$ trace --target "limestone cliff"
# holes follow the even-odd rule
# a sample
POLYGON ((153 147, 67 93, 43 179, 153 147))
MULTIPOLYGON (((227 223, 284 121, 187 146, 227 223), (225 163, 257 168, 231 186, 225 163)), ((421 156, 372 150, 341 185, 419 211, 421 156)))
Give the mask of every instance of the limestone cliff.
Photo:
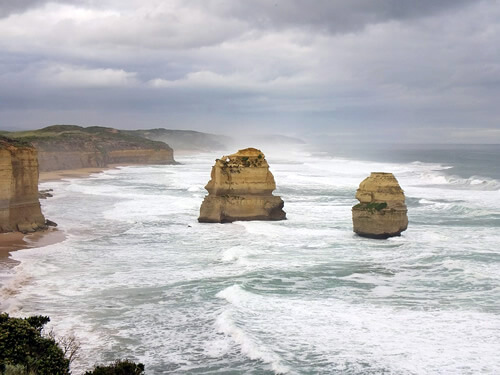
POLYGON ((27 143, 17 141, 1 136, 0 137, 0 233, 13 231, 30 232, 40 229, 46 228, 45 223, 45 219, 41 212, 40 204, 38 198, 38 168, 37 153, 36 149, 27 143))
POLYGON ((372 172, 370 176, 361 182, 356 194, 356 198, 361 202, 352 208, 353 228, 354 232, 361 236, 373 238, 386 238, 400 235, 402 231, 406 230, 408 225, 407 210, 404 193, 395 177, 392 173, 372 172))
POLYGON ((132 135, 126 132, 111 128, 97 127, 84 128, 79 126, 69 125, 55 125, 34 131, 6 133, 10 137, 31 142, 37 148, 40 171, 47 171, 93 167, 105 167, 111 164, 174 164, 173 151, 167 144, 132 135))
POLYGON ((209 194, 205 198, 200 209, 199 222, 225 223, 240 220, 286 220, 286 214, 283 210, 284 203, 280 197, 271 195, 276 187, 275 181, 264 155, 261 151, 253 148, 247 148, 236 153, 216 160, 211 172, 211 179, 205 187, 209 194))

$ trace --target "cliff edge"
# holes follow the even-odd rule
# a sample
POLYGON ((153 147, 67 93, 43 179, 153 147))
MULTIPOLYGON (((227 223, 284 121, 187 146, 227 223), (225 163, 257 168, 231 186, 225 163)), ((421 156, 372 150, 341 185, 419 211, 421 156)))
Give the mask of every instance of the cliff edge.
POLYGON ((46 228, 44 216, 42 214, 38 197, 38 170, 37 151, 33 146, 28 143, 7 138, 0 135, 0 233, 5 232, 19 231, 26 233, 46 228))
POLYGON ((275 181, 264 155, 261 151, 254 148, 248 148, 216 160, 211 172, 211 179, 205 187, 209 194, 205 198, 200 209, 199 222, 220 223, 232 222, 239 220, 286 220, 286 214, 283 210, 284 203, 280 197, 271 195, 276 187, 275 181))
POLYGON ((392 173, 372 172, 370 176, 361 182, 356 194, 356 198, 361 202, 352 208, 353 230, 359 235, 364 237, 384 239, 395 236, 399 236, 403 231, 407 229, 408 223, 407 210, 404 193, 397 180, 392 173))
POLYGON ((9 137, 30 142, 38 151, 39 168, 41 172, 94 167, 106 167, 111 164, 175 164, 172 147, 162 142, 155 141, 132 135, 118 129, 94 126, 85 128, 74 125, 54 125, 39 130, 10 133, 3 132, 9 137))

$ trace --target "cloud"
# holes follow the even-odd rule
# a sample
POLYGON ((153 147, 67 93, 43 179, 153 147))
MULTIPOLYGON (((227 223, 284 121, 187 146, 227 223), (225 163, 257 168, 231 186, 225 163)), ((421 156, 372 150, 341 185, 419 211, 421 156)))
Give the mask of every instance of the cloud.
POLYGON ((307 3, 298 0, 276 1, 171 0, 167 1, 140 0, 62 1, 24 1, 0 10, 0 50, 0 110, 3 118, 21 122, 28 107, 56 123, 63 107, 78 115, 73 122, 95 121, 97 112, 104 123, 118 119, 121 126, 164 126, 187 127, 199 126, 200 131, 236 123, 255 128, 330 132, 334 134, 369 133, 411 135, 424 128, 464 129, 476 124, 483 129, 495 129, 500 113, 496 100, 500 94, 500 42, 500 0, 413 1, 401 0, 361 1, 320 0, 307 3), (93 111, 85 116, 86 108, 93 111))
POLYGON ((41 82, 49 86, 75 88, 88 88, 111 87, 129 87, 137 85, 136 73, 113 69, 90 69, 82 66, 62 65, 52 65, 42 70, 39 74, 39 78, 41 82))
POLYGON ((7 16, 13 13, 22 12, 30 8, 32 8, 44 3, 47 0, 17 0, 15 1, 4 1, 0 2, 0 18, 7 16))
POLYGON ((477 0, 421 0, 417 1, 411 0, 379 0, 375 1, 357 0, 318 0, 306 3, 302 0, 278 0, 270 1, 266 0, 242 1, 207 0, 202 2, 210 11, 223 14, 227 17, 234 17, 260 27, 271 28, 294 28, 306 26, 315 29, 321 29, 327 32, 338 33, 350 32, 362 29, 368 25, 386 22, 394 20, 404 20, 418 18, 456 9, 468 4, 474 4, 477 0))

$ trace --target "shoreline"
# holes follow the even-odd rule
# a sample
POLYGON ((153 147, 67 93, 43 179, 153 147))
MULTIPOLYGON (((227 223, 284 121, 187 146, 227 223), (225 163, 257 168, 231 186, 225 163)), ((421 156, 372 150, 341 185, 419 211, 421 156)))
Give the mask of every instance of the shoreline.
POLYGON ((122 165, 113 165, 106 167, 96 167, 82 168, 63 170, 47 171, 39 173, 39 183, 46 182, 54 181, 58 181, 67 178, 83 178, 88 177, 92 174, 101 173, 108 170, 115 169, 122 165))
MULTIPOLYGON (((19 232, 0 233, 0 263, 4 263, 9 259, 12 252, 21 250, 37 248, 46 246, 61 242, 67 238, 64 232, 55 228, 50 228, 46 230, 27 234, 19 232)), ((42 183, 58 181, 65 179, 86 178, 93 174, 96 174, 122 167, 136 164, 131 163, 129 164, 111 164, 105 167, 94 167, 59 170, 39 172, 39 184, 42 183)), ((195 153, 192 151, 180 152, 184 155, 189 155, 195 153)))
POLYGON ((46 230, 27 234, 19 232, 0 233, 0 263, 4 263, 5 260, 10 258, 11 253, 16 251, 28 249, 39 248, 62 242, 67 238, 64 232, 55 228, 50 228, 46 230))

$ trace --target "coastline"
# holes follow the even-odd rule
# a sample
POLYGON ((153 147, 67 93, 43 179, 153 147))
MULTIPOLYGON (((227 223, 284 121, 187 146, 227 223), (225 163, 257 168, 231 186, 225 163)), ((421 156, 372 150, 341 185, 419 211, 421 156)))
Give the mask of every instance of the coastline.
MULTIPOLYGON (((64 241, 66 237, 63 231, 54 228, 50 228, 46 230, 27 234, 19 232, 0 233, 0 265, 7 263, 11 263, 10 254, 15 251, 43 247, 64 241)), ((39 183, 58 181, 63 179, 86 178, 93 174, 101 173, 108 170, 116 169, 120 167, 136 164, 131 163, 129 164, 111 164, 105 167, 96 167, 80 168, 39 172, 39 183)), ((180 152, 185 155, 189 155, 194 153, 194 151, 180 152)))
POLYGON ((27 234, 26 235, 20 232, 12 232, 0 234, 0 263, 4 263, 10 256, 12 252, 26 249, 39 248, 61 242, 63 242, 66 238, 64 231, 59 230, 56 228, 50 228, 43 231, 27 234))
MULTIPOLYGON (((50 227, 45 230, 27 234, 16 232, 0 233, 0 265, 13 262, 9 259, 12 252, 22 250, 43 247, 64 241, 66 237, 65 232, 54 228, 50 227)), ((95 173, 99 173, 111 169, 118 167, 116 165, 104 168, 84 168, 43 172, 39 172, 39 183, 45 182, 56 181, 66 178, 83 178, 95 173)))
MULTIPOLYGON (((4 263, 9 257, 11 252, 21 250, 42 247, 64 241, 66 237, 63 231, 53 228, 46 229, 48 230, 28 234, 24 234, 20 232, 16 232, 0 233, 0 263, 4 263)), ((106 171, 133 164, 111 164, 106 167, 99 167, 79 168, 63 170, 46 171, 39 173, 39 183, 55 181, 70 178, 86 178, 93 174, 100 173, 106 171)))
POLYGON ((112 165, 107 167, 97 167, 83 168, 63 170, 48 171, 39 173, 39 182, 57 181, 66 178, 82 178, 90 176, 91 174, 104 172, 105 170, 115 169, 121 165, 112 165))

